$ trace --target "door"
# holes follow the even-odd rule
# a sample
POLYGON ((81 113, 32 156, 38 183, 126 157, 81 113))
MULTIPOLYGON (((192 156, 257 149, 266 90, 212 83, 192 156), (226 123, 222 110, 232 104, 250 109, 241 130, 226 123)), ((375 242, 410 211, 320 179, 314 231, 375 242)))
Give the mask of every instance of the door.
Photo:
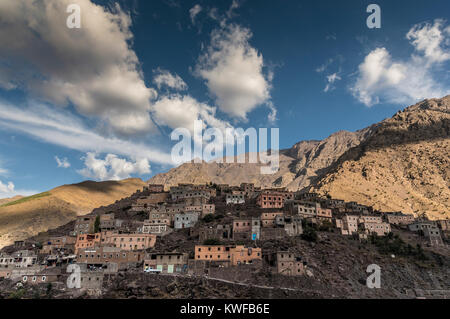
POLYGON ((173 273, 174 265, 168 265, 168 273, 173 273))

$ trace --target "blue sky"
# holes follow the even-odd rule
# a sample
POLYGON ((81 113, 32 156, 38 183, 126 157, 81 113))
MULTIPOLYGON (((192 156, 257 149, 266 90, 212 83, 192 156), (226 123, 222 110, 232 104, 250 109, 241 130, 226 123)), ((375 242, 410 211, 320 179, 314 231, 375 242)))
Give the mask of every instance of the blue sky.
POLYGON ((43 191, 61 185, 89 179, 98 180, 117 179, 135 176, 145 179, 171 168, 170 153, 174 143, 169 137, 173 129, 184 126, 190 129, 194 119, 202 119, 208 127, 280 128, 280 148, 288 148, 300 140, 322 139, 339 130, 358 130, 392 115, 398 110, 425 98, 441 97, 450 93, 450 26, 449 21, 450 3, 444 0, 422 1, 272 1, 258 0, 226 1, 188 1, 182 0, 132 1, 49 0, 43 1, 5 0, 0 3, 0 21, 4 22, 0 35, 0 198, 43 191), (81 29, 68 29, 66 7, 73 2, 81 7, 81 29), (381 29, 368 29, 366 8, 372 2, 381 7, 381 29))

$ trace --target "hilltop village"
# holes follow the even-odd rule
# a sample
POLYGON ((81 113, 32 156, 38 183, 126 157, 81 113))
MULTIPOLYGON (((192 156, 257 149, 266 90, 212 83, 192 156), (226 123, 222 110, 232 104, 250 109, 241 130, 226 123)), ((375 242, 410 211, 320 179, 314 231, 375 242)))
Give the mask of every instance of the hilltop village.
POLYGON ((147 278, 166 276, 175 276, 191 278, 215 278, 229 282, 248 282, 248 278, 264 269, 264 277, 283 278, 287 282, 291 278, 314 278, 314 272, 306 256, 292 243, 298 240, 312 245, 322 238, 348 238, 357 243, 370 243, 378 247, 391 258, 401 255, 425 259, 424 248, 442 252, 446 256, 448 250, 449 220, 430 221, 424 216, 405 215, 400 212, 379 212, 358 203, 323 197, 313 193, 291 192, 281 189, 261 189, 247 182, 237 186, 209 184, 205 185, 181 184, 166 191, 163 185, 150 185, 132 195, 109 206, 96 209, 90 214, 78 217, 76 221, 25 241, 18 241, 2 250, 0 257, 0 280, 16 293, 26 286, 60 287, 61 291, 68 290, 81 291, 98 296, 106 284, 111 284, 117 274, 138 274, 147 278), (69 280, 76 280, 71 265, 79 265, 79 282, 70 286, 69 280), (404 242, 398 234, 414 236, 416 245, 404 242))

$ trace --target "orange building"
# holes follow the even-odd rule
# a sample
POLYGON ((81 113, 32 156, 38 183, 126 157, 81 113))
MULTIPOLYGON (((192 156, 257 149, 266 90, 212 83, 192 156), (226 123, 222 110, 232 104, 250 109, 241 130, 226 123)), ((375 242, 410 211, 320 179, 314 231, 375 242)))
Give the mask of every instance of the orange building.
POLYGON ((285 195, 281 192, 275 191, 263 191, 258 195, 257 200, 257 205, 262 208, 283 208, 284 204, 285 195))
POLYGON ((262 255, 261 248, 246 248, 242 245, 234 246, 211 246, 204 245, 200 246, 195 246, 195 260, 210 261, 223 262, 227 262, 233 266, 243 264, 248 264, 253 262, 253 260, 262 260, 262 255))
POLYGON ((75 253, 77 253, 79 249, 87 248, 91 248, 101 243, 101 233, 97 233, 93 234, 81 234, 77 235, 77 237, 75 245, 75 253))
POLYGON ((106 244, 119 248, 123 250, 142 250, 153 247, 156 243, 156 235, 152 234, 140 234, 112 234, 107 237, 105 241, 106 244))

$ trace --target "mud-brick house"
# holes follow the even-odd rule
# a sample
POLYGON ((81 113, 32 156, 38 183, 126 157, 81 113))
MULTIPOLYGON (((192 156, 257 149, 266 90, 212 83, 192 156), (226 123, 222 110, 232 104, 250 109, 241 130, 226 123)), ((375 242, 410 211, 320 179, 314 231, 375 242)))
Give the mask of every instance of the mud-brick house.
POLYGON ((301 257, 297 256, 293 253, 284 251, 279 251, 276 255, 276 271, 278 274, 290 276, 300 276, 305 274, 305 264, 301 257))
POLYGON ((169 252, 167 253, 163 252, 158 253, 153 253, 149 254, 145 257, 144 264, 144 271, 153 270, 157 270, 163 273, 181 273, 187 271, 188 263, 188 259, 189 255, 187 253, 169 252))
POLYGON ((76 253, 81 249, 93 247, 100 244, 102 241, 102 233, 97 233, 93 234, 81 234, 77 235, 77 238, 75 244, 75 253, 76 253))
POLYGON ((409 230, 414 232, 418 232, 420 233, 425 237, 429 239, 431 245, 434 246, 442 246, 444 245, 440 230, 436 221, 418 221, 409 225, 408 226, 409 230))
POLYGON ((214 227, 210 226, 211 227, 204 226, 192 231, 190 236, 194 236, 198 235, 200 243, 208 239, 227 240, 233 239, 232 238, 232 226, 228 224, 220 224, 214 227))
POLYGON ((145 190, 151 193, 160 193, 164 192, 164 185, 158 184, 149 184, 148 186, 144 187, 144 191, 145 190))
POLYGON ((198 221, 199 217, 199 213, 195 212, 190 212, 192 213, 175 214, 174 223, 174 228, 177 229, 181 229, 193 227, 198 221))
POLYGON ((156 244, 156 240, 157 236, 154 234, 132 233, 119 233, 115 234, 113 233, 106 238, 105 245, 107 245, 119 248, 123 250, 131 251, 138 250, 144 250, 148 248, 152 248, 156 244))
POLYGON ((80 250, 77 255, 77 264, 84 265, 88 268, 105 269, 111 272, 117 271, 119 269, 126 269, 131 266, 135 266, 144 259, 144 253, 139 251, 131 251, 125 250, 115 247, 98 247, 94 248, 89 248, 80 250))
POLYGON ((233 240, 246 240, 250 239, 252 240, 256 240, 260 239, 261 235, 261 222, 259 218, 252 217, 254 218, 238 219, 233 219, 233 240))
POLYGON ((362 222, 361 224, 360 222, 361 229, 367 234, 374 234, 374 233, 378 236, 384 236, 390 233, 391 232, 391 228, 389 223, 383 222, 362 222))
POLYGON ((414 215, 409 214, 395 213, 388 213, 384 215, 385 219, 385 221, 389 223, 389 224, 398 225, 402 225, 406 226, 415 222, 415 218, 414 215))
POLYGON ((335 225, 340 231, 342 235, 351 235, 358 232, 358 228, 359 216, 355 215, 346 215, 341 219, 335 219, 335 225))
POLYGON ((96 216, 90 215, 86 216, 81 216, 77 217, 72 235, 75 236, 83 234, 89 234, 94 232, 94 227, 96 216))
POLYGON ((50 254, 55 250, 61 250, 74 251, 75 247, 76 240, 77 238, 76 237, 68 236, 52 236, 47 241, 43 243, 42 248, 40 251, 41 254, 50 254))
POLYGON ((173 230, 165 222, 161 223, 156 220, 145 220, 142 229, 142 233, 145 234, 154 234, 158 236, 163 236, 168 234, 173 230))
POLYGON ((104 214, 100 215, 100 223, 99 227, 101 231, 103 231, 114 230, 116 227, 115 218, 115 214, 113 213, 107 213, 109 214, 104 214))
POLYGON ((243 194, 227 194, 225 199, 227 205, 232 204, 244 204, 245 202, 245 195, 243 194))
POLYGON ((208 261, 213 262, 223 262, 230 266, 233 266, 241 264, 248 264, 253 262, 253 260, 261 260, 262 258, 261 248, 244 247, 243 245, 221 245, 217 246, 207 245, 196 245, 194 253, 195 253, 194 258, 196 260, 208 261))
POLYGON ((0 254, 0 267, 8 267, 10 266, 14 268, 26 268, 31 267, 37 264, 37 256, 35 252, 30 250, 20 250, 9 255, 7 254, 0 254))
POLYGON ((257 205, 261 208, 270 208, 279 209, 284 207, 285 198, 285 194, 283 192, 277 191, 268 190, 264 190, 259 194, 256 200, 257 205))
POLYGON ((436 222, 438 227, 441 231, 442 235, 447 238, 448 236, 449 238, 450 230, 450 220, 446 219, 447 220, 437 220, 436 222))
POLYGON ((276 221, 277 217, 282 216, 284 216, 284 213, 280 211, 263 211, 261 214, 261 223, 262 227, 275 227, 276 225, 276 221))

